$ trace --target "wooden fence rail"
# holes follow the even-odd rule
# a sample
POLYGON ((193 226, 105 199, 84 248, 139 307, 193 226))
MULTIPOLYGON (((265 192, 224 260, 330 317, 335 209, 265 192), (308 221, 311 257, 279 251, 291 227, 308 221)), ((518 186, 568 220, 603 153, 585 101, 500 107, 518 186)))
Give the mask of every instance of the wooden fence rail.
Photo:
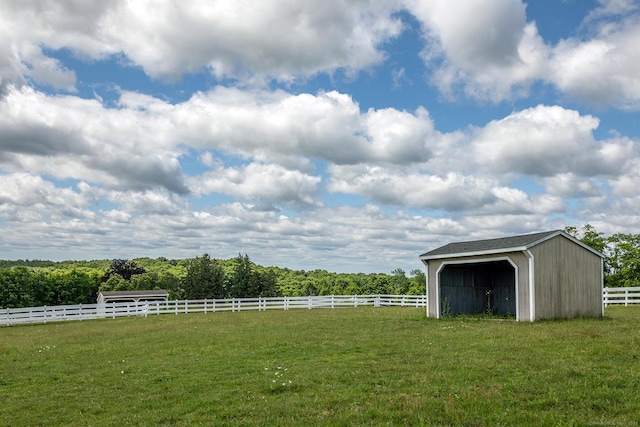
POLYGON ((275 309, 279 310, 352 307, 365 306, 381 307, 390 306, 426 307, 426 295, 366 295, 364 296, 320 296, 220 299, 151 301, 74 305, 0 309, 0 325, 24 324, 29 323, 44 323, 56 321, 110 318, 133 316, 144 316, 160 314, 209 313, 227 311, 242 311, 253 310, 262 311, 275 309))
MULTIPOLYGON (((383 307, 391 306, 426 307, 426 295, 360 295, 358 296, 317 296, 223 299, 181 300, 92 304, 0 309, 0 325, 35 323, 44 323, 56 321, 110 318, 159 314, 207 313, 226 311, 274 310, 354 307, 363 306, 383 307)), ((640 304, 640 287, 629 287, 625 288, 603 288, 603 303, 605 307, 609 305, 621 305, 640 304)))
POLYGON ((640 304, 640 287, 636 287, 614 288, 609 287, 603 289, 603 302, 605 307, 609 305, 623 305, 627 306, 630 304, 640 304))

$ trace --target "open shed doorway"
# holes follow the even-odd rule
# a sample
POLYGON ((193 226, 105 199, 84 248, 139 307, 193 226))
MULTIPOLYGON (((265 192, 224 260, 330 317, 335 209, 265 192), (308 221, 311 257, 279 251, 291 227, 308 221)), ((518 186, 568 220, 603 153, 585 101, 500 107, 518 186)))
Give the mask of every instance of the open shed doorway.
POLYGON ((489 314, 507 316, 516 316, 516 276, 515 268, 506 260, 473 263, 459 264, 448 264, 440 271, 439 276, 441 311, 441 315, 460 315, 489 314))

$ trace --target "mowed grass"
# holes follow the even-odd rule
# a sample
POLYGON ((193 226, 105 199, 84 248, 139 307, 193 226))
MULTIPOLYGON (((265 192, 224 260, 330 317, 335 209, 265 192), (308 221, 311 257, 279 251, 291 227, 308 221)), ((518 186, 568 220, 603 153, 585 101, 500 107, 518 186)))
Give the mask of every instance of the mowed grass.
POLYGON ((529 323, 461 318, 445 320, 426 319, 422 308, 369 308, 168 315, 0 328, 0 426, 103 425, 413 425, 638 425, 640 421, 640 307, 607 308, 605 319, 583 319, 529 323))

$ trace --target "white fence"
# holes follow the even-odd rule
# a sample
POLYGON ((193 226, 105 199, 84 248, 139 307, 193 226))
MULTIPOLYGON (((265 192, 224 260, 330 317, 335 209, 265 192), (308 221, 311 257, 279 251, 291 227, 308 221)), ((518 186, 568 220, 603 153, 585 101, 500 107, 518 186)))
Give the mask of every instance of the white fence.
MULTIPOLYGON (((0 309, 0 325, 6 325, 32 323, 44 323, 56 321, 110 318, 133 316, 145 316, 153 314, 211 313, 215 312, 255 310, 259 311, 272 310, 354 307, 363 306, 384 307, 389 306, 426 307, 426 295, 367 295, 365 296, 320 296, 225 299, 184 300, 91 304, 86 304, 44 307, 15 308, 0 309)), ((621 305, 640 304, 640 287, 629 287, 625 288, 603 288, 603 305, 621 305)))
POLYGON ((614 288, 609 287, 603 289, 603 302, 605 306, 612 305, 623 305, 627 306, 630 304, 640 304, 640 287, 636 287, 614 288))
POLYGON ((366 306, 380 307, 391 306, 426 307, 426 296, 398 295, 368 295, 366 296, 320 296, 224 299, 150 301, 115 303, 67 305, 61 306, 0 309, 0 325, 22 324, 29 323, 44 323, 56 321, 110 318, 133 316, 144 316, 156 314, 209 313, 227 311, 240 311, 253 310, 262 311, 274 309, 278 310, 351 307, 366 306))

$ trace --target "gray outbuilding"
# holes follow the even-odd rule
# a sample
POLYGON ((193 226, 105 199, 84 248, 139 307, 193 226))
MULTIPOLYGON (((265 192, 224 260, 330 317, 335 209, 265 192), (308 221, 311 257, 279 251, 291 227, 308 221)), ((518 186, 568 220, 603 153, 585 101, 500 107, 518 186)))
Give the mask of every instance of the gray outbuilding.
POLYGON ((516 317, 516 321, 532 321, 555 318, 588 317, 602 317, 604 308, 602 299, 603 279, 603 255, 597 251, 561 230, 483 240, 451 243, 420 255, 420 259, 426 266, 427 317, 438 318, 444 315, 491 313, 516 317))

